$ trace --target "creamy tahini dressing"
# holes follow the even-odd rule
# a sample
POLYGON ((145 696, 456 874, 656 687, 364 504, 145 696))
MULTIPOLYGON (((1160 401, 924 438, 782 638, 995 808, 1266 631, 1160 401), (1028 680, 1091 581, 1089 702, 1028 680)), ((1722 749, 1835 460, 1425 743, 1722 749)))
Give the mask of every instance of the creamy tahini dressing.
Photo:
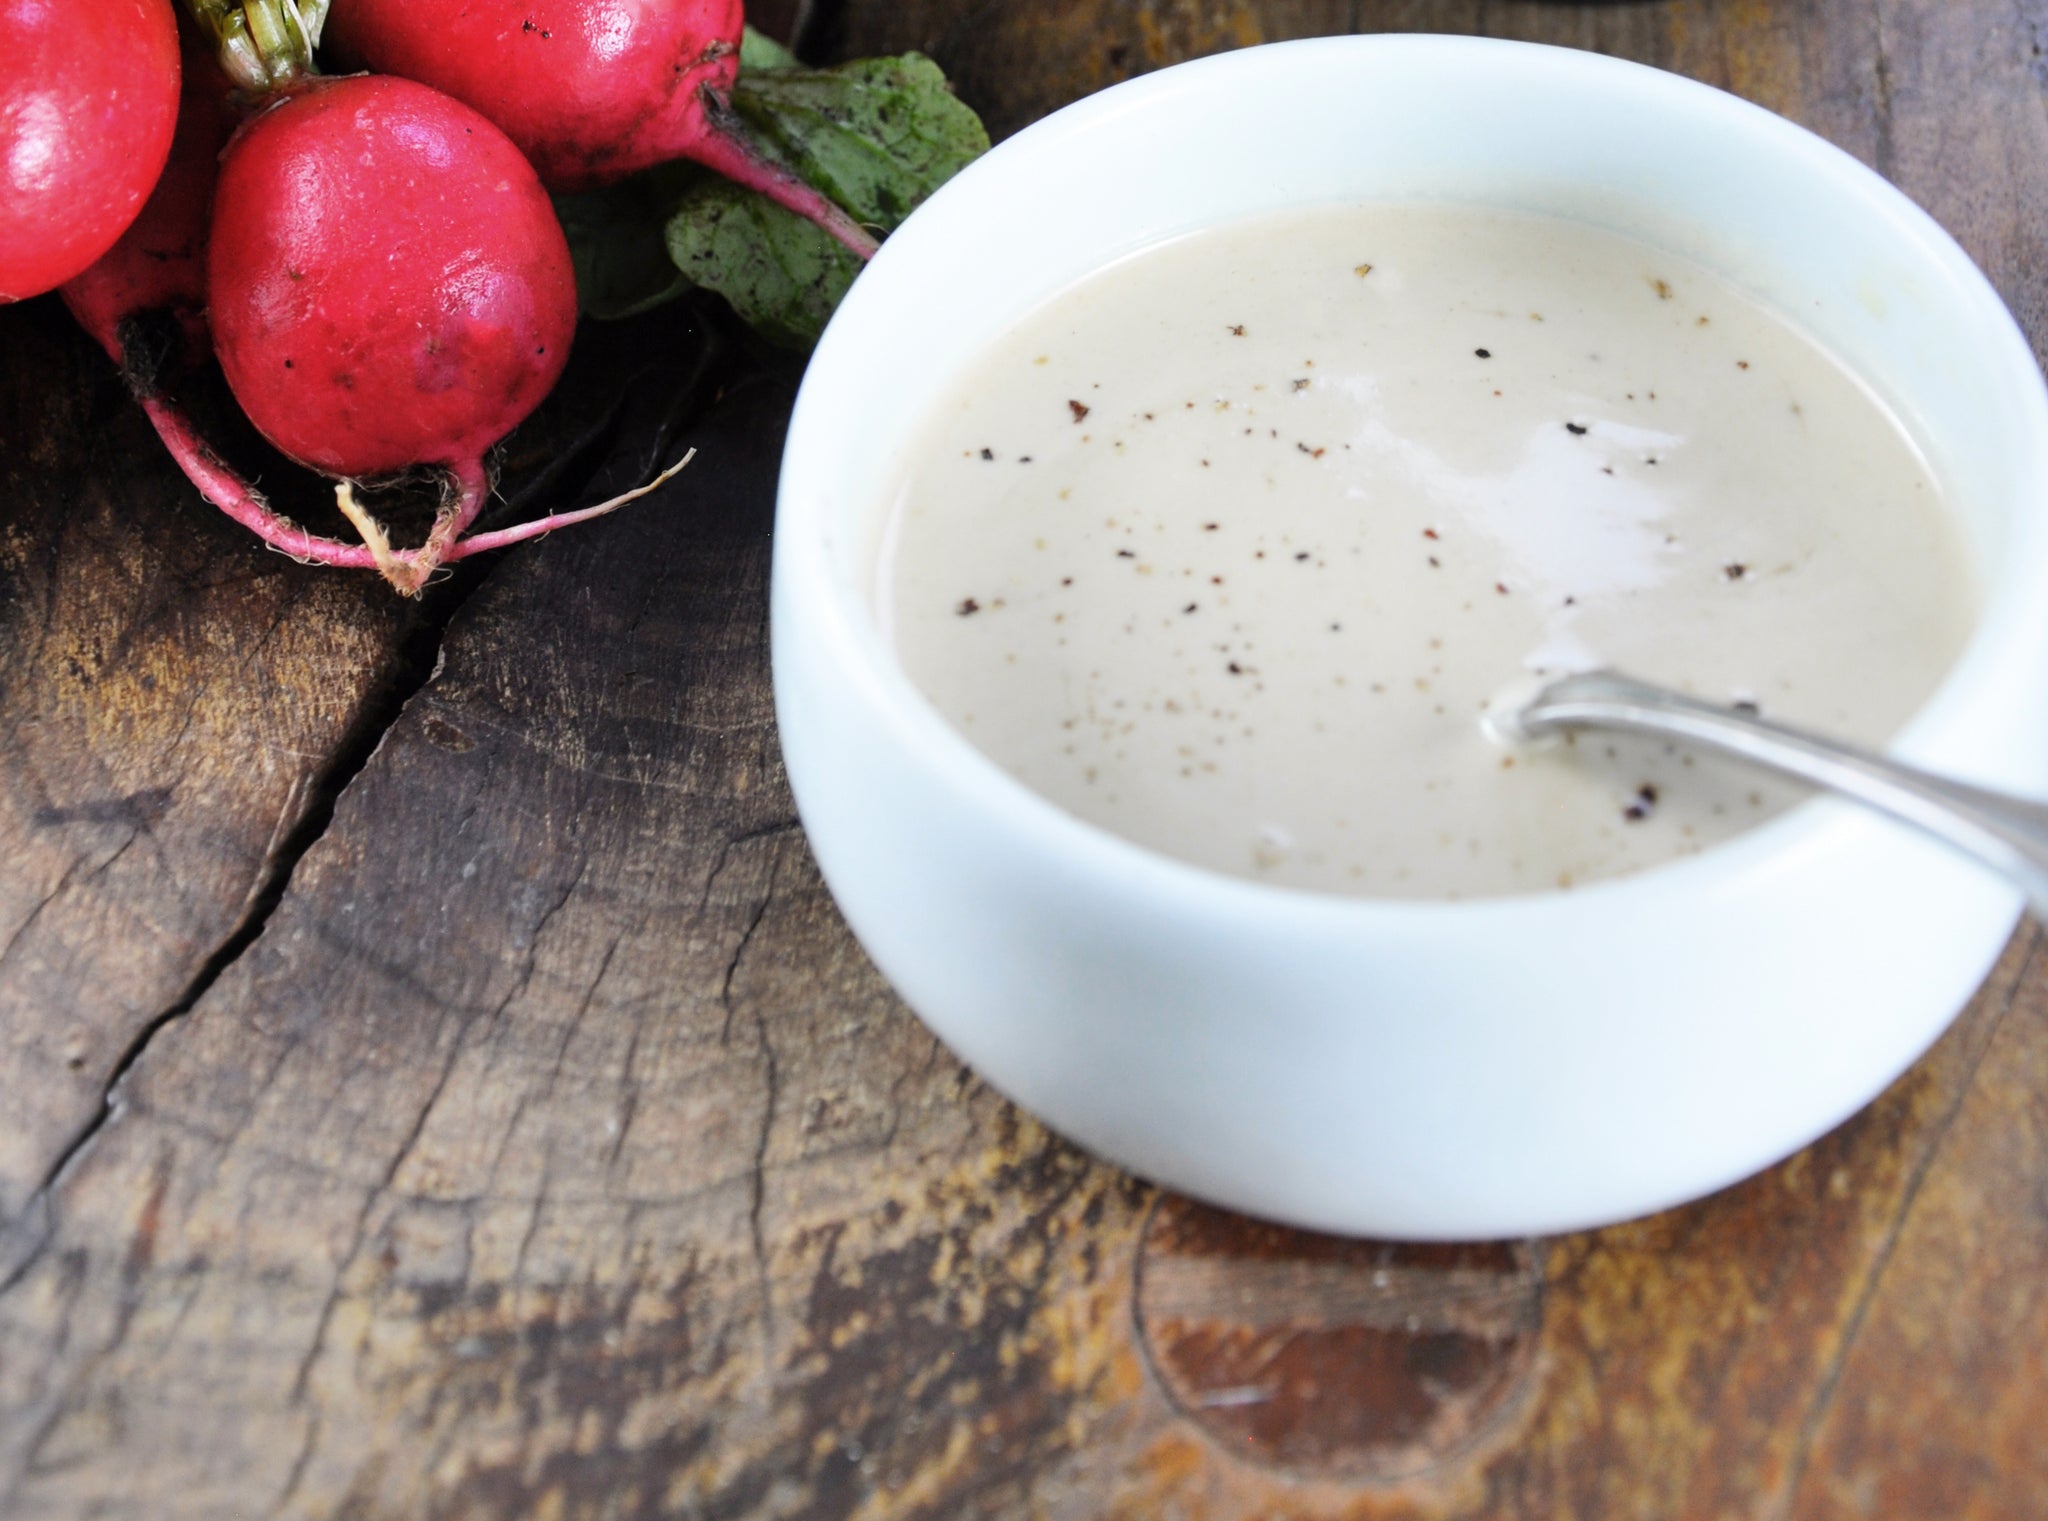
POLYGON ((1366 895, 1460 897, 1568 886, 1690 853, 1753 825, 1803 794, 1670 746, 1583 733, 1567 746, 1507 752, 1476 721, 1491 697, 1520 678, 1606 665, 1874 744, 1898 729, 1960 652, 1977 604, 1963 545, 1922 459, 1884 407, 1825 353, 1715 275, 1612 234, 1556 220, 1464 208, 1325 209, 1208 232, 1144 253, 1090 278, 1028 317, 951 389, 904 462, 881 561, 881 604, 908 674, 975 745, 1030 786, 1080 817, 1172 856, 1269 882, 1366 895))

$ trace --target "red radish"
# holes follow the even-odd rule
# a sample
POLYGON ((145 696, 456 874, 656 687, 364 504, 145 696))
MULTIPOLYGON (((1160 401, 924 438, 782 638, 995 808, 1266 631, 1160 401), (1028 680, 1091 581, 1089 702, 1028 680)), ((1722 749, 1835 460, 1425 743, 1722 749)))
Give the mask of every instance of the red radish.
MULTIPOLYGON (((148 311, 167 311, 183 324, 195 358, 211 352, 204 314, 208 296, 208 246, 220 154, 240 119, 229 102, 227 80, 200 39, 187 33, 184 61, 185 86, 172 155, 155 192, 133 226, 93 267, 61 288, 68 307, 116 361, 167 447, 204 496, 272 545, 298 558, 339 566, 380 569, 405 590, 417 590, 434 566, 425 552, 393 552, 378 527, 346 502, 366 541, 352 544, 313 534, 276 515, 256 491, 213 454, 160 384, 154 355, 131 351, 132 321, 148 311)), ((452 560, 520 540, 610 510, 630 498, 436 546, 439 559, 452 560)), ((444 540, 460 532, 461 525, 450 525, 444 540)))
MULTIPOLYGON (((219 156, 240 119, 228 100, 229 84, 194 29, 183 27, 181 99, 169 159, 141 213, 111 249, 84 272, 61 286, 62 298, 79 322, 126 372, 129 367, 124 327, 141 314, 162 311, 174 315, 184 328, 193 359, 211 352, 205 331, 206 251, 219 156)), ((130 372, 131 383, 144 392, 154 389, 154 376, 130 372)))
POLYGON ((327 16, 326 41, 374 68, 430 84, 481 111, 518 143, 550 188, 570 191, 605 183, 659 162, 684 158, 706 165, 817 223, 864 259, 872 255, 876 241, 839 207, 760 151, 730 101, 743 25, 742 0, 532 0, 525 4, 420 5, 419 0, 341 0, 327 16))
MULTIPOLYGON (((243 127, 222 161, 211 234, 209 304, 215 346, 230 387, 255 426, 287 456, 346 481, 432 464, 448 471, 455 488, 421 551, 397 556, 357 513, 372 561, 401 589, 415 592, 473 521, 489 489, 484 453, 547 395, 565 362, 577 316, 569 250, 546 194, 516 146, 477 113, 427 86, 385 76, 308 80, 243 127)), ((564 517, 507 531, 521 537, 573 519, 564 517)), ((334 562, 332 554, 280 542, 280 547, 334 562)))
POLYGON ((163 168, 170 146, 179 102, 178 40, 169 0, 96 0, 88 5, 61 5, 54 0, 0 0, 0 233, 0 303, 22 299, 54 288, 86 269, 108 250, 136 218, 163 168))
POLYGON ((163 173, 139 216, 110 251, 59 289, 65 302, 80 323, 112 357, 173 456, 210 501, 287 553, 332 564, 372 567, 378 563, 372 549, 312 535, 276 516, 261 497, 212 454, 162 387, 157 354, 131 350, 134 321, 150 313, 167 313, 183 327, 190 360, 196 362, 212 354, 206 323, 208 243, 219 157, 240 119, 229 99, 229 82, 196 32, 181 26, 183 82, 175 137, 163 173))
POLYGON ((80 323, 111 356, 173 456, 208 498, 277 546, 302 557, 369 566, 376 562, 369 548, 318 538, 277 517, 251 488, 212 455, 162 388, 157 355, 131 348, 135 322, 149 313, 167 313, 183 327, 190 361, 198 362, 212 353, 205 320, 208 242, 219 156, 241 119, 230 103, 228 81, 195 31, 181 27, 183 84, 174 140, 161 177, 135 222, 100 260, 60 288, 65 303, 80 323))

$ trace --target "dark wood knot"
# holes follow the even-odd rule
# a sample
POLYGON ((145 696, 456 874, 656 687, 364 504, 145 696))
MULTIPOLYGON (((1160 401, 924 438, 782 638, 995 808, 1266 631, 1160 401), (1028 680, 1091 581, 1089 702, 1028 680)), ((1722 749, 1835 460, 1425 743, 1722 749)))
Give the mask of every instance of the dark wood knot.
POLYGON ((1151 1367, 1179 1413, 1238 1457, 1305 1477, 1393 1480, 1422 1473, 1466 1454, 1505 1423, 1531 1373, 1542 1315, 1542 1283, 1535 1253, 1527 1243, 1403 1244, 1335 1238, 1264 1224, 1172 1196, 1162 1196, 1145 1223, 1134 1290, 1139 1335, 1151 1367))

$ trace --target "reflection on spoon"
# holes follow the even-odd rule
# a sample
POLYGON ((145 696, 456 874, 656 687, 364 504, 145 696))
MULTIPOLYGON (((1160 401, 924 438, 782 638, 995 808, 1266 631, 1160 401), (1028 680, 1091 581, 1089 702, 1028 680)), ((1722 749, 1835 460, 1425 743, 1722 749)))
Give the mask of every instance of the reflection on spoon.
POLYGON ((1765 720, 1751 710, 1718 706, 1609 671, 1594 671, 1541 684, 1527 679, 1501 691, 1482 716, 1481 727, 1496 742, 1515 746, 1568 728, 1593 727, 1682 739, 1845 796, 1923 830, 2005 875, 2026 893, 2033 916, 2048 924, 2048 804, 1990 791, 1929 774, 1850 746, 1765 720))

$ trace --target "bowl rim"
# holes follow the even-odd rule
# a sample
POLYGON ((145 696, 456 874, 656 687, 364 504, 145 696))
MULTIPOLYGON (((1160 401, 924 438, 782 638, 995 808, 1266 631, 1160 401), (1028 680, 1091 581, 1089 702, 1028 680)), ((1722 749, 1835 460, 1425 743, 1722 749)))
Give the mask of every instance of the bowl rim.
POLYGON ((1895 185, 1810 129, 1715 86, 1648 65, 1563 46, 1444 34, 1376 32, 1266 43, 1190 60, 1110 86, 1035 121, 962 170, 894 233, 851 289, 815 350, 800 387, 785 445, 776 514, 771 655, 781 648, 779 609, 800 595, 835 668, 898 747, 973 807, 1104 888, 1166 906, 1177 900, 1293 927, 1518 922, 1604 912, 1610 900, 1694 900, 1703 892, 1739 891, 1742 880, 1777 859, 1851 829, 1882 826, 1854 805, 1818 795, 1698 853, 1573 886, 1451 899, 1351 895, 1240 877, 1164 854, 1075 816, 1003 769, 946 720, 903 671, 865 597, 847 594, 831 568, 837 532, 874 509, 875 481, 853 490, 812 482, 813 436, 830 434, 831 389, 859 382, 859 323, 868 307, 916 290, 916 261, 943 257, 946 222, 985 182, 1018 173, 1013 167, 1182 93, 1244 88, 1244 78, 1349 56, 1379 66, 1465 68, 1478 59, 1551 72, 1560 92, 1582 81, 1644 97, 1659 109, 1717 113, 1834 179, 1892 224, 1917 260, 1962 286, 1982 318, 1981 361, 2033 416, 2014 476, 2041 485, 2034 512, 2016 512, 2004 561, 1985 576, 1975 627, 1940 683, 1883 750, 1902 759, 1968 777, 1982 756, 1956 750, 1952 733, 2015 679, 2008 669, 2032 650, 2048 650, 2048 598, 2027 597, 2028 584, 2048 584, 2048 388, 2024 333, 1986 276, 1945 229, 1895 185))

